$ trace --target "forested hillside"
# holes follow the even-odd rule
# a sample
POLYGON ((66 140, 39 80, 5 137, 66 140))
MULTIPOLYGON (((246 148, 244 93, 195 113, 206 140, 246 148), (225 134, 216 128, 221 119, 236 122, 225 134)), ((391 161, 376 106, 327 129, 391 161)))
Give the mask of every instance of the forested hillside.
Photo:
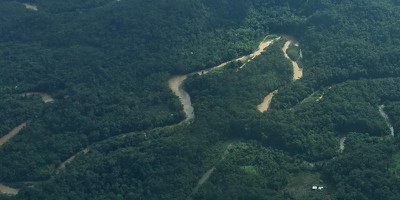
POLYGON ((324 199, 353 200, 400 199, 400 154, 398 132, 400 125, 400 1, 394 0, 170 0, 96 0, 87 1, 71 0, 2 0, 0 6, 0 199, 155 199, 291 199, 295 200, 324 199), (266 110, 260 110, 258 104, 268 100, 266 110), (183 107, 182 103, 194 110, 191 117, 183 107), (175 91, 171 84, 171 80, 177 80, 175 91), (296 65, 301 75, 296 77, 296 65), (323 186, 313 191, 312 186, 323 186))

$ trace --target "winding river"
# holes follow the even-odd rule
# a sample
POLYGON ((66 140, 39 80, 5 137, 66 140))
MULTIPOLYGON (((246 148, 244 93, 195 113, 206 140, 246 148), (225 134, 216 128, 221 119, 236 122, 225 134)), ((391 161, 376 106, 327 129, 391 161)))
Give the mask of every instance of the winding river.
MULTIPOLYGON (((286 59, 287 59, 292 63, 293 71, 293 81, 295 81, 302 78, 303 76, 303 70, 301 69, 296 61, 291 60, 287 53, 287 50, 289 47, 293 42, 290 40, 286 42, 282 48, 282 51, 286 59)), ((277 94, 278 90, 275 90, 267 95, 263 100, 257 107, 258 111, 263 113, 264 112, 268 111, 269 107, 273 97, 277 94)))
POLYGON ((194 110, 192 106, 190 96, 183 88, 183 82, 187 79, 187 75, 182 75, 178 76, 175 76, 170 79, 169 79, 168 83, 169 87, 173 92, 175 95, 179 97, 179 99, 183 106, 183 110, 186 116, 185 122, 186 121, 188 121, 194 119, 194 110))
POLYGON ((345 149, 345 145, 346 137, 342 137, 340 140, 339 145, 339 152, 342 153, 343 153, 343 152, 345 149))
POLYGON ((22 4, 24 5, 26 9, 34 11, 38 11, 38 7, 36 5, 25 3, 22 4))
POLYGON ((296 61, 291 60, 287 53, 287 50, 289 47, 293 42, 291 41, 287 41, 284 45, 282 49, 283 52, 285 57, 289 60, 291 61, 293 69, 293 80, 297 80, 302 78, 303 77, 303 73, 302 69, 301 69, 296 61))
MULTIPOLYGON (((179 99, 183 106, 183 110, 186 116, 184 122, 193 120, 195 116, 193 107, 191 103, 190 95, 184 90, 183 85, 184 81, 191 75, 197 74, 202 75, 206 74, 211 71, 225 66, 231 63, 240 61, 245 63, 238 69, 242 69, 248 63, 264 52, 271 44, 280 39, 280 37, 268 40, 264 39, 253 53, 239 58, 228 61, 211 68, 194 72, 184 75, 178 75, 174 76, 168 80, 168 85, 171 90, 179 99)), ((19 133, 23 128, 27 126, 28 122, 24 122, 12 130, 6 135, 0 138, 0 146, 7 142, 19 133)), ((201 186, 208 180, 217 167, 214 166, 206 172, 200 179, 198 183, 192 192, 192 195, 196 193, 201 186)), ((65 161, 56 169, 55 174, 57 174, 65 168, 67 164, 72 162, 78 154, 85 154, 89 152, 89 147, 72 156, 65 161)), ((51 103, 55 101, 51 96, 45 93, 33 92, 21 94, 25 96, 39 95, 44 103, 51 103)), ((0 193, 8 195, 14 195, 18 194, 19 189, 13 188, 0 184, 0 193)), ((259 110, 267 110, 271 101, 273 96, 278 92, 274 91, 265 98, 263 103, 259 105, 259 110)), ((295 71, 293 80, 296 80, 302 77, 302 72, 296 62, 292 61, 293 67, 295 71)), ((226 149, 221 158, 221 161, 225 159, 233 145, 231 143, 226 149)), ((27 9, 35 10, 38 8, 32 5, 24 4, 27 9)), ((287 42, 284 47, 286 50, 291 43, 287 42)), ((289 58, 284 50, 285 57, 289 58)), ((191 196, 187 198, 191 200, 191 196)))
POLYGON ((257 49, 252 53, 248 55, 228 61, 213 67, 206 69, 194 72, 184 75, 178 75, 174 76, 168 80, 169 87, 178 98, 183 106, 183 110, 185 113, 186 117, 185 121, 189 121, 194 119, 195 115, 194 114, 194 110, 191 103, 190 95, 184 90, 183 85, 184 81, 188 78, 188 76, 196 74, 200 75, 204 75, 215 69, 222 68, 231 63, 239 61, 245 62, 239 69, 243 68, 245 65, 247 63, 254 59, 267 49, 275 41, 280 39, 280 37, 269 40, 264 39, 259 45, 257 49))
POLYGON ((293 69, 293 80, 297 80, 302 78, 303 77, 303 73, 302 69, 301 69, 296 61, 291 60, 287 53, 287 50, 289 47, 293 42, 289 40, 289 41, 286 42, 282 49, 283 52, 285 57, 289 60, 291 61, 293 69))

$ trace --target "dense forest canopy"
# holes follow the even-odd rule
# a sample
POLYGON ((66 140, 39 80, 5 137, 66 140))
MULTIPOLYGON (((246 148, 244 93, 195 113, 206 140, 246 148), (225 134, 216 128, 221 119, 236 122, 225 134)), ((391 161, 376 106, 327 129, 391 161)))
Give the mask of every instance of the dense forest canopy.
POLYGON ((400 127, 400 2, 396 0, 95 0, 88 1, 69 0, 2 0, 0 4, 0 142, 23 124, 22 130, 0 145, 0 199, 277 199, 327 199, 350 200, 400 199, 400 155, 398 131, 400 127), (183 79, 178 89, 187 93, 194 110, 194 119, 187 121, 180 100, 170 88, 169 81, 176 76, 183 79), (273 41, 259 56, 251 57, 261 41, 273 41), (267 112, 261 112, 256 108, 268 94, 272 94, 267 112), (293 63, 298 64, 303 75, 301 79, 293 79, 293 63), (222 67, 214 68, 207 73, 195 73, 225 63, 222 67), (311 186, 324 186, 321 190, 313 190, 311 186), (10 192, 4 192, 3 187, 15 188, 10 192))

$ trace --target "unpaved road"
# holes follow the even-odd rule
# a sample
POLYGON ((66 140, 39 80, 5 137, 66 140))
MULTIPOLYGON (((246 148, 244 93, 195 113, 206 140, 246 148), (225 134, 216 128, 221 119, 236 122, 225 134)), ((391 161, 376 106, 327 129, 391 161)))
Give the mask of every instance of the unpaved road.
MULTIPOLYGON (((285 58, 286 58, 292 63, 293 71, 293 78, 292 76, 293 81, 295 81, 302 78, 303 76, 303 72, 301 68, 299 67, 298 63, 292 60, 291 60, 286 51, 292 43, 290 40, 286 42, 282 48, 282 52, 284 53, 285 58)), ((265 112, 268 110, 273 97, 277 94, 278 90, 275 90, 267 95, 262 102, 262 103, 257 106, 257 108, 259 111, 260 112, 265 112)), ((322 98, 321 96, 317 101, 321 100, 322 98)))

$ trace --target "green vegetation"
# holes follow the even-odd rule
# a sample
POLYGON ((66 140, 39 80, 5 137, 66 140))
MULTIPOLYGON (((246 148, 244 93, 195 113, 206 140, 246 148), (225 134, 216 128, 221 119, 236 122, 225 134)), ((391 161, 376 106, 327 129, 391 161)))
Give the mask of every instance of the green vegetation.
POLYGON ((334 188, 331 188, 331 185, 327 185, 321 178, 319 173, 309 173, 311 172, 306 173, 302 172, 304 173, 294 174, 288 181, 288 183, 285 189, 285 193, 286 192, 295 199, 303 200, 310 199, 335 199, 331 196, 334 192, 334 188), (324 187, 324 189, 322 190, 314 190, 310 189, 314 186, 320 187, 324 187))
POLYGON ((290 44, 286 52, 291 60, 296 61, 298 61, 300 58, 301 51, 300 46, 297 45, 292 43, 293 44, 290 44))
POLYGON ((400 178, 400 153, 396 153, 393 157, 393 162, 390 170, 394 176, 395 175, 398 178, 400 178))
MULTIPOLYGON (((31 120, 24 130, 0 148, 0 182, 21 189, 18 195, 9 197, 0 195, 0 199, 26 200, 77 199, 186 199, 190 196, 194 199, 267 199, 278 200, 327 199, 350 200, 400 199, 400 152, 398 134, 400 126, 400 2, 392 0, 371 1, 262 0, 120 0, 65 1, 43 0, 16 1, 4 0, 0 4, 0 137, 24 121, 31 120), (182 86, 190 95, 196 118, 190 123, 180 123, 185 118, 180 101, 168 88, 168 79, 176 74, 189 74, 251 53, 263 39, 280 37, 267 50, 240 69, 244 62, 235 62, 204 75, 190 74, 182 86), (292 65, 280 49, 291 36, 300 43, 303 56, 299 67, 303 68, 304 78, 292 82, 292 65), (269 110, 263 114, 256 107, 268 93, 279 90, 272 100, 269 110), (86 147, 91 150, 86 154, 80 154, 58 174, 54 173, 60 164, 86 147), (41 92, 50 94, 55 99, 54 103, 44 104, 38 95, 24 96, 25 92, 41 92), (390 136, 390 129, 377 108, 385 104, 385 110, 394 129, 395 137, 390 136), (192 193, 203 174, 214 167, 214 171, 196 193, 192 193), (346 137, 344 152, 340 154, 338 138, 346 137), (313 183, 327 187, 319 192, 311 190, 313 183), (38 11, 26 9, 21 3, 37 5, 38 11)), ((291 45, 287 51, 291 59, 297 60, 300 47, 291 45)))

